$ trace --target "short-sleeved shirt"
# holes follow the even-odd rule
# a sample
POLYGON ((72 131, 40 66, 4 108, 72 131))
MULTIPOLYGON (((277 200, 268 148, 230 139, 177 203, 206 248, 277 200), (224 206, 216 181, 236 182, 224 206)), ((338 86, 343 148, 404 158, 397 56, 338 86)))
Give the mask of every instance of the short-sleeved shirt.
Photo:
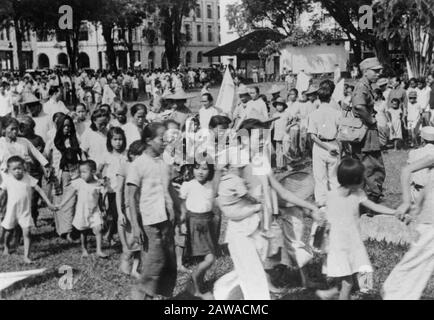
POLYGON ((91 160, 95 161, 98 167, 102 162, 102 156, 106 153, 107 149, 106 144, 107 136, 101 132, 93 131, 89 126, 84 132, 81 137, 80 142, 81 140, 81 146, 82 150, 86 152, 91 160))
POLYGON ((172 202, 168 197, 168 188, 170 176, 169 166, 165 164, 161 158, 151 158, 148 154, 143 154, 132 163, 129 170, 126 183, 139 187, 140 191, 140 195, 139 206, 143 225, 151 225, 163 222, 168 219, 166 208, 166 201, 172 202))
POLYGON ((315 110, 309 115, 308 122, 308 133, 317 135, 320 139, 331 140, 335 139, 338 131, 339 121, 341 117, 341 113, 327 103, 322 103, 319 108, 315 110))
POLYGON ((363 77, 357 84, 353 92, 352 103, 353 106, 357 106, 360 105, 365 106, 368 110, 372 110, 374 106, 375 99, 374 98, 374 93, 371 85, 366 77, 363 77))
POLYGON ((181 185, 179 197, 184 200, 186 200, 186 207, 188 211, 195 213, 206 213, 212 211, 215 196, 212 184, 209 181, 204 184, 199 183, 196 179, 190 180, 192 181, 185 182, 181 185))
POLYGON ((274 122, 274 135, 273 139, 276 141, 282 141, 286 131, 286 127, 288 126, 290 120, 290 116, 288 112, 286 110, 282 112, 277 112, 272 116, 275 117, 273 118, 278 117, 280 118, 275 121, 274 122))
POLYGON ((267 107, 265 103, 262 99, 258 99, 256 100, 252 100, 248 102, 245 110, 245 114, 247 119, 255 119, 259 120, 263 122, 268 120, 268 112, 267 107))
POLYGON ((199 117, 200 127, 203 129, 208 129, 210 120, 213 116, 217 116, 219 114, 218 110, 214 107, 206 108, 202 107, 199 111, 199 117))
POLYGON ((243 179, 236 175, 231 173, 225 175, 221 178, 218 190, 218 194, 219 200, 220 205, 231 205, 236 203, 240 201, 242 197, 246 196, 248 193, 246 186, 243 179))
POLYGON ((78 230, 84 230, 92 228, 102 224, 101 215, 101 211, 99 206, 99 202, 100 196, 103 191, 103 187, 96 182, 89 183, 79 177, 78 179, 71 181, 71 188, 76 191, 77 197, 75 208, 75 215, 73 221, 74 227, 78 230))
POLYGON ((31 215, 31 200, 34 186, 35 188, 38 181, 34 178, 27 174, 25 174, 21 180, 17 180, 16 178, 9 174, 2 174, 2 181, 0 187, 0 189, 7 191, 7 196, 6 215, 13 214, 21 216, 22 215, 31 215))
POLYGON ((141 139, 141 133, 138 127, 132 123, 130 122, 129 122, 122 126, 121 127, 125 133, 127 145, 127 149, 129 149, 129 146, 134 142, 141 139))
POLYGON ((420 115, 422 111, 422 108, 420 104, 418 103, 413 103, 415 104, 410 103, 409 102, 407 107, 408 109, 407 120, 411 122, 416 122, 420 119, 420 115))
POLYGON ((116 175, 120 167, 124 165, 127 161, 127 156, 124 154, 106 152, 102 158, 101 164, 106 166, 104 170, 104 176, 108 178, 108 184, 110 192, 115 192, 118 188, 116 175))

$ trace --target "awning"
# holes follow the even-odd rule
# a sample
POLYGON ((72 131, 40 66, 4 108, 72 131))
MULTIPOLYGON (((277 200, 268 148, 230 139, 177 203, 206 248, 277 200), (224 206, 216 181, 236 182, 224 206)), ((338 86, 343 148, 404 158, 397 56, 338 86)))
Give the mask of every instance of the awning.
POLYGON ((247 55, 253 55, 257 56, 259 51, 264 48, 267 44, 268 39, 269 40, 278 42, 285 37, 281 33, 274 31, 270 29, 260 29, 252 32, 246 35, 224 45, 215 48, 205 53, 204 52, 204 56, 224 56, 247 55))

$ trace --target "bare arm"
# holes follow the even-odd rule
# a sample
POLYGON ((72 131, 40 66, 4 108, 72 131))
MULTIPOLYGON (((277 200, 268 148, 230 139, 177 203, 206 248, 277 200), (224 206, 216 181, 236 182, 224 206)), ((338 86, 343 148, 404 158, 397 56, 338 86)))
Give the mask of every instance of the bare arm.
POLYGON ((48 198, 48 197, 44 191, 37 185, 34 188, 35 190, 41 197, 46 203, 50 210, 55 210, 56 208, 51 202, 48 198))
POLYGON ((401 180, 402 196, 403 202, 398 209, 398 215, 400 218, 409 211, 411 204, 411 192, 410 188, 411 184, 411 174, 420 170, 433 167, 434 165, 434 156, 432 155, 410 164, 403 169, 401 175, 401 180))
POLYGON ((61 203, 56 207, 62 207, 76 195, 77 191, 75 190, 71 190, 70 192, 65 195, 61 203))
POLYGON ((125 207, 126 207, 125 203, 128 199, 124 199, 125 183, 125 177, 118 175, 116 176, 117 182, 117 189, 115 190, 116 194, 116 204, 118 212, 118 214, 123 216, 126 217, 125 212, 125 207))
POLYGON ((313 211, 317 211, 318 209, 316 206, 306 201, 299 198, 291 192, 285 189, 277 180, 273 175, 268 175, 271 186, 277 193, 282 199, 297 206, 299 206, 307 209, 313 211))
POLYGON ((396 211, 396 210, 388 208, 388 207, 378 204, 377 204, 372 201, 367 199, 360 203, 364 206, 379 214, 390 215, 394 215, 396 211))
POLYGON ((334 149, 333 149, 328 145, 324 143, 324 142, 320 140, 316 134, 310 134, 312 141, 318 145, 320 147, 329 152, 336 151, 336 155, 338 154, 338 150, 334 149))

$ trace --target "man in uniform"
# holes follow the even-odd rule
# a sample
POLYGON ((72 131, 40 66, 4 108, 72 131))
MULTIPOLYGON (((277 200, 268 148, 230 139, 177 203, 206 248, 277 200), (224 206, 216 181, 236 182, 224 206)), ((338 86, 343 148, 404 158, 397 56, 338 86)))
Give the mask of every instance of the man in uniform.
POLYGON ((369 199, 375 202, 379 202, 382 195, 383 185, 385 178, 385 169, 382 156, 377 125, 374 115, 374 93, 372 87, 372 83, 376 83, 379 77, 382 67, 377 58, 369 58, 362 61, 360 66, 363 76, 357 84, 354 90, 352 100, 352 106, 354 114, 359 117, 367 128, 366 134, 361 143, 353 143, 351 152, 353 157, 361 160, 365 167, 365 175, 366 181, 365 190, 369 199))

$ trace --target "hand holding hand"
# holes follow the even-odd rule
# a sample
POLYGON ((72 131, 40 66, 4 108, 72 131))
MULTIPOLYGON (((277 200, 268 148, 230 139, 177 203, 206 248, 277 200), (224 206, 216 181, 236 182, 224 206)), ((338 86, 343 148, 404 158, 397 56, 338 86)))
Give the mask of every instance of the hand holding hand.
POLYGON ((336 147, 330 147, 329 150, 330 155, 334 156, 338 156, 339 154, 339 149, 336 147))
POLYGON ((400 221, 404 221, 403 220, 405 216, 409 211, 411 207, 411 204, 409 203, 402 203, 397 209, 395 213, 395 217, 397 217, 400 221))

